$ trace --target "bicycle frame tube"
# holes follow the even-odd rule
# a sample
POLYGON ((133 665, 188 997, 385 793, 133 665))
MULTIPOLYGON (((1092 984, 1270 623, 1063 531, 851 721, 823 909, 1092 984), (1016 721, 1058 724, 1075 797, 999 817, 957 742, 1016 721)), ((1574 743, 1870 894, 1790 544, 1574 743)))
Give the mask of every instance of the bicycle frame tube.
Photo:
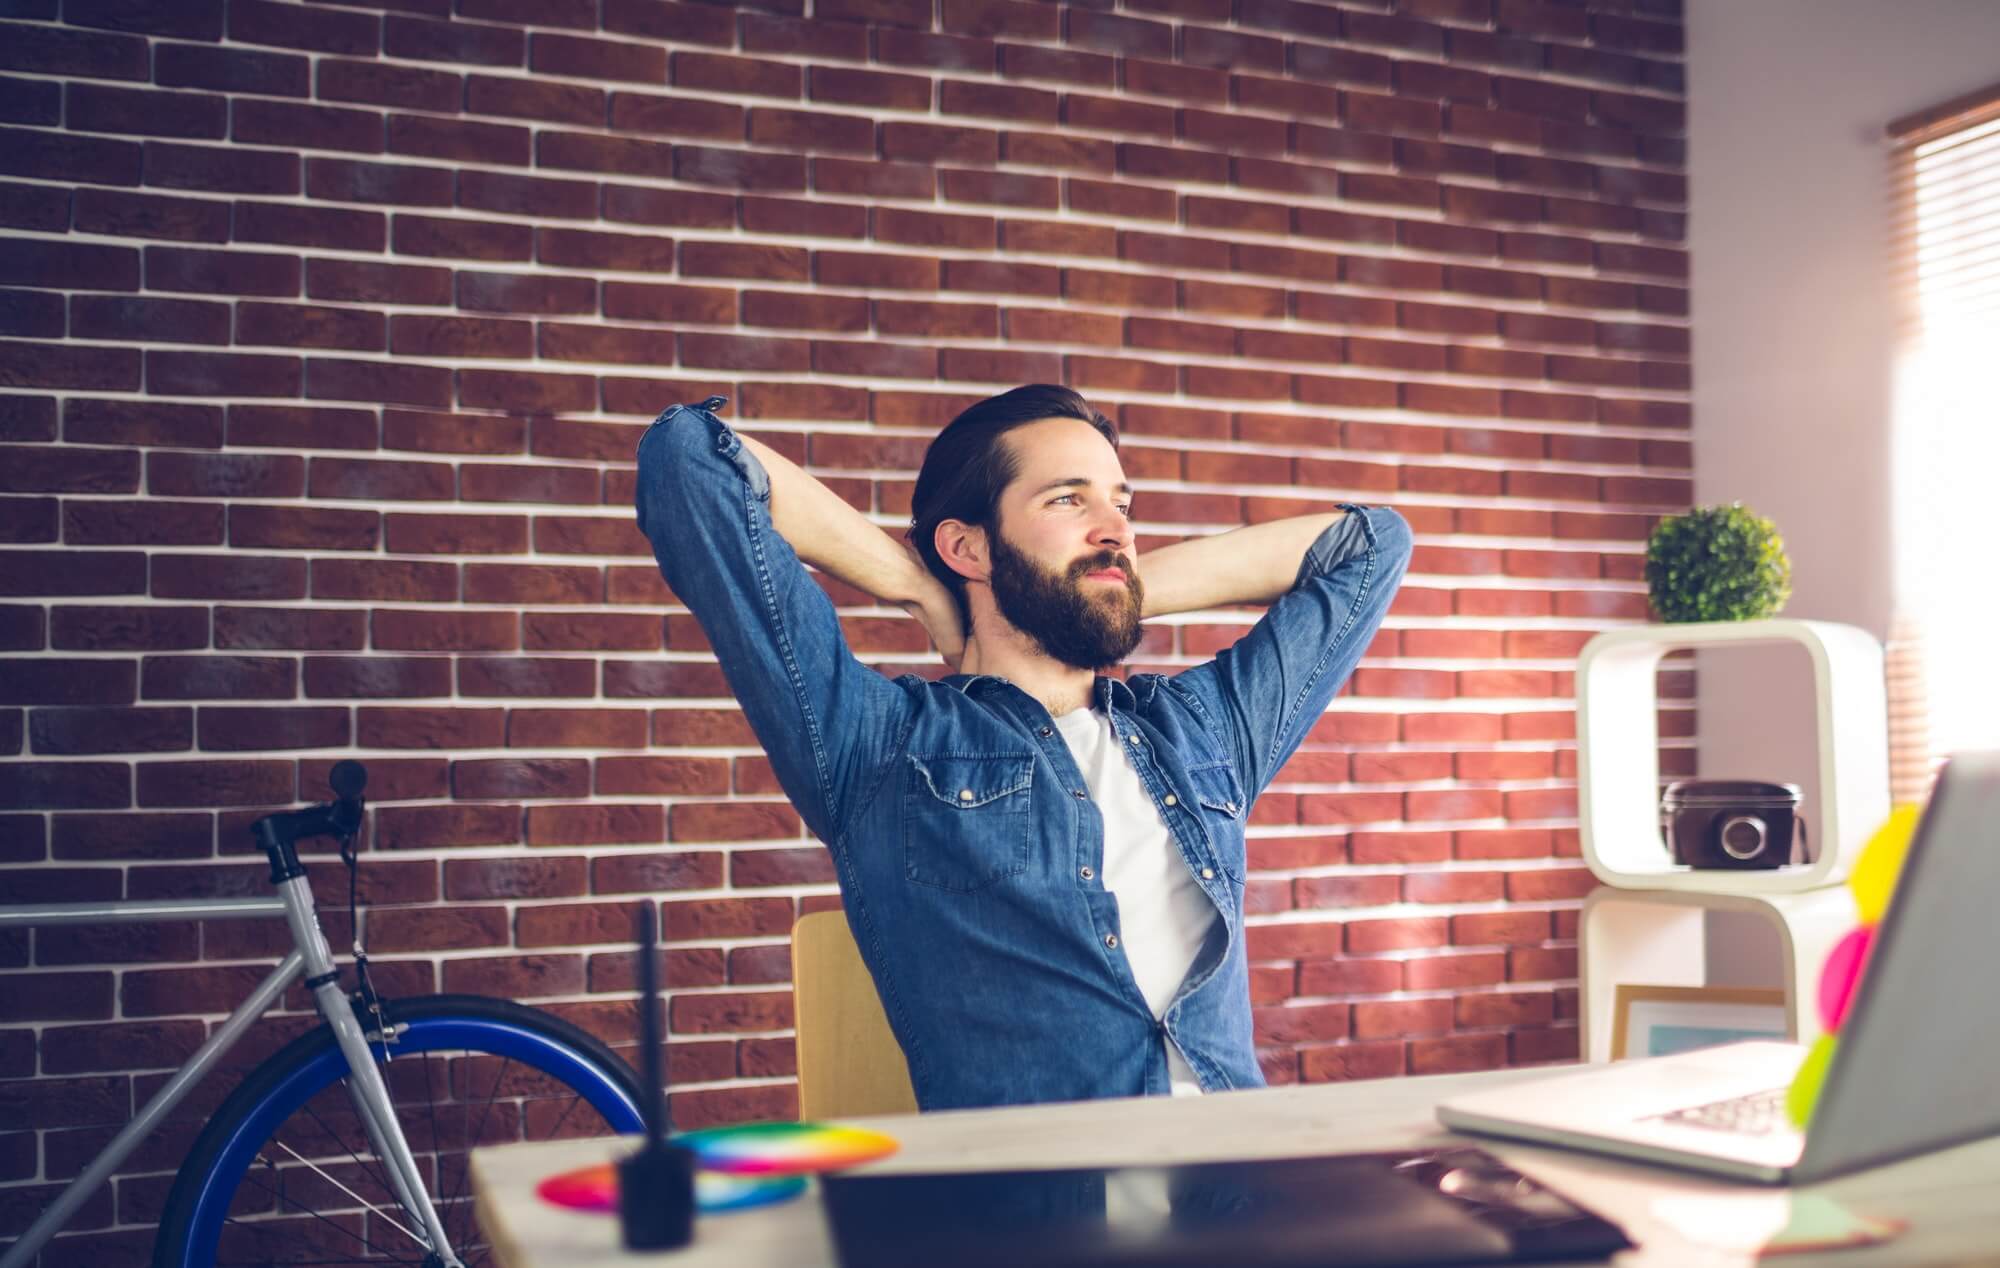
POLYGON ((269 1009, 301 971, 304 957, 295 949, 281 962, 103 1150, 52 1202, 0 1259, 0 1268, 23 1268, 135 1148, 211 1069, 252 1023, 269 1009))
POLYGON ((138 923, 165 920, 250 918, 286 915, 285 903, 277 898, 245 898, 237 899, 138 900, 68 903, 0 905, 0 929, 56 925, 138 923))
POLYGON ((366 1036, 338 983, 325 937, 318 923, 308 880, 302 875, 282 880, 277 887, 319 1011, 331 1029, 351 1074, 346 1085, 372 1145, 387 1165, 388 1177, 404 1209, 421 1221, 431 1248, 448 1268, 458 1268, 460 1262, 452 1249, 397 1118, 384 1081, 367 1044, 366 1036))

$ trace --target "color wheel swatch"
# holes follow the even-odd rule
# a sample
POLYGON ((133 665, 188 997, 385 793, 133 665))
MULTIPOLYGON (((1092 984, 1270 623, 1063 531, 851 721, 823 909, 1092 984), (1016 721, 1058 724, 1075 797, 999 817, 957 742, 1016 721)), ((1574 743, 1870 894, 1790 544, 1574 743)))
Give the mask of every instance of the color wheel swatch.
MULTIPOLYGON (((704 1172, 695 1177, 696 1208, 702 1213, 718 1213, 769 1205, 792 1198, 804 1190, 807 1181, 800 1175, 751 1178, 704 1172)), ((616 1163, 602 1163, 548 1178, 537 1187, 537 1194, 547 1202, 567 1209, 615 1214, 619 1206, 619 1185, 616 1163)))
POLYGON ((795 1175, 849 1167, 894 1153, 899 1144, 891 1137, 874 1131, 831 1124, 774 1122, 715 1128, 680 1135, 675 1142, 694 1150, 702 1169, 736 1175, 795 1175))
MULTIPOLYGON (((864 1129, 814 1123, 764 1123, 708 1129, 676 1136, 674 1142, 694 1150, 700 1170, 695 1179, 698 1210, 711 1213, 753 1208, 789 1199, 804 1191, 806 1174, 852 1166, 891 1154, 899 1147, 893 1137, 864 1129)), ((604 1162, 552 1177, 538 1185, 537 1194, 549 1203, 569 1209, 616 1213, 619 1199, 616 1164, 604 1162)))

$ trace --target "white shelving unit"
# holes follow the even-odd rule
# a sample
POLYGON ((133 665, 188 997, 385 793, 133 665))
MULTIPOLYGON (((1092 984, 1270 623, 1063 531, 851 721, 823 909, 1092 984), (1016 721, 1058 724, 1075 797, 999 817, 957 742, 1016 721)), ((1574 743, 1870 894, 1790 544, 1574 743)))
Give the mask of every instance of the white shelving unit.
POLYGON ((1885 687, 1880 644, 1863 629, 1827 622, 1777 619, 1745 622, 1634 626, 1601 633, 1580 656, 1578 678, 1579 801, 1582 855, 1602 886, 1585 901, 1579 928, 1582 1052, 1589 1062, 1609 1059, 1615 990, 1619 983, 1694 986, 1708 982, 1703 925, 1707 911, 1743 913, 1769 924, 1776 933, 1792 1037, 1808 1042, 1819 1033, 1815 994, 1820 966, 1833 945, 1857 920, 1844 880, 1861 848, 1889 811, 1885 687), (1809 865, 1758 871, 1694 869, 1671 862, 1660 829, 1656 670, 1669 651, 1748 644, 1797 644, 1812 663, 1820 795, 1817 806, 1800 807, 1819 852, 1809 865))

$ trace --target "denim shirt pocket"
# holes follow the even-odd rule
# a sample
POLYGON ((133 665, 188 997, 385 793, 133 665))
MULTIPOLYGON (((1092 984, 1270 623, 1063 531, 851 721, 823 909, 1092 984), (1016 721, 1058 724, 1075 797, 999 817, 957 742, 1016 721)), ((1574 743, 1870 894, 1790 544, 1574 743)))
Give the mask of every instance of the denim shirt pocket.
POLYGON ((1214 852, 1232 881, 1242 885, 1245 871, 1245 829, 1248 807, 1237 778, 1227 762, 1190 768, 1187 773, 1190 785, 1200 809, 1200 816, 1214 852))
POLYGON ((902 832, 906 878, 911 882, 949 891, 972 893, 1027 870, 1032 838, 1033 755, 910 754, 903 793, 902 832))

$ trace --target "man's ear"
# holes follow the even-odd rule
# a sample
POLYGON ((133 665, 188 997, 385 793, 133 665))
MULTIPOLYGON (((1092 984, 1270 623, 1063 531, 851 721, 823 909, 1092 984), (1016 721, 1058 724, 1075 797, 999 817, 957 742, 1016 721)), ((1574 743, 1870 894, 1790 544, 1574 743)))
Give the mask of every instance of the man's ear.
POLYGON ((987 534, 983 527, 952 519, 940 521, 934 531, 934 544, 939 556, 949 568, 968 580, 990 581, 991 563, 987 549, 987 534))

